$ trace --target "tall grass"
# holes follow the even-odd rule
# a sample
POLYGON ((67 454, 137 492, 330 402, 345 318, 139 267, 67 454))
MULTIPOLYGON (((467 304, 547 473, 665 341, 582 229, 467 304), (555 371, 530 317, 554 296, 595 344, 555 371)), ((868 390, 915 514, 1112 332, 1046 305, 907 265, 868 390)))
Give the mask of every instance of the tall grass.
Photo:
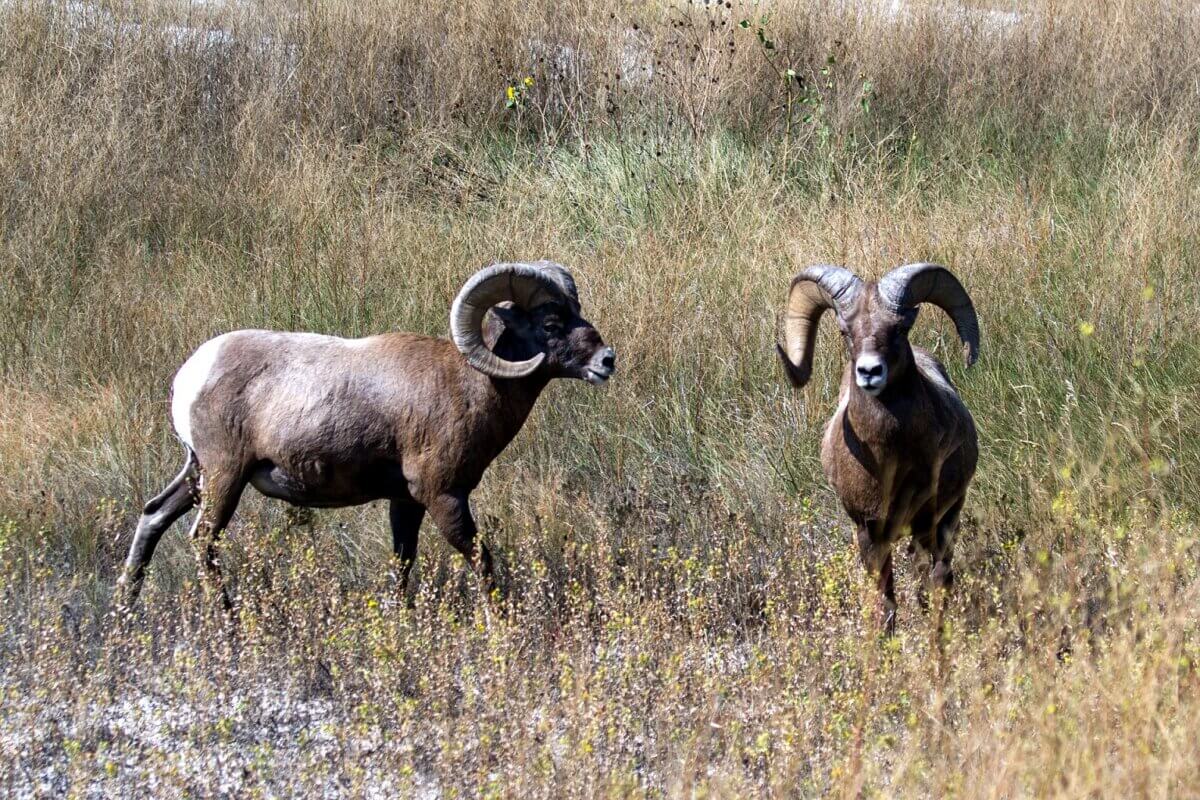
POLYGON ((0 628, 0 785, 13 793, 587 795, 1187 795, 1197 783, 1197 485, 1200 480, 1200 222, 1196 16, 1187 4, 1045 2, 970 9, 949 3, 811 5, 785 2, 562 7, 552 3, 210 5, 9 3, 0 10, 0 577, 7 612, 0 628), (322 512, 309 522, 248 496, 223 546, 242 621, 235 639, 203 607, 185 534, 168 534, 153 564, 142 616, 130 631, 110 630, 107 598, 140 505, 179 467, 165 406, 172 371, 208 335, 251 325, 355 335, 397 328, 444 336, 449 302, 470 272, 489 261, 546 257, 574 268, 587 314, 619 353, 620 374, 605 390, 554 384, 473 498, 485 537, 500 554, 508 617, 481 603, 457 556, 426 528, 411 609, 394 588, 382 508, 322 512), (903 562, 901 636, 877 643, 867 622, 871 596, 816 458, 821 427, 834 408, 842 358, 835 334, 821 333, 816 380, 798 395, 785 386, 771 347, 788 278, 810 261, 843 262, 870 276, 921 258, 949 264, 971 291, 983 321, 983 359, 964 371, 950 322, 927 310, 913 337, 945 359, 980 427, 981 460, 958 550, 958 585, 941 631, 911 601, 912 567, 903 562))

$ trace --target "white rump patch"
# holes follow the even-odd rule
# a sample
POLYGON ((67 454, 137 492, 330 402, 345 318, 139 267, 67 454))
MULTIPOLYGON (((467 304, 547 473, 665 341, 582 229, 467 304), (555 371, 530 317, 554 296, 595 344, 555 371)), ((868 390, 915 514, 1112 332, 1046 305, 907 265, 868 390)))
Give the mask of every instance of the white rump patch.
POLYGON ((191 427, 191 409, 196 399, 208 380, 223 345, 231 334, 227 333, 205 342, 184 363, 175 376, 172 388, 171 413, 173 425, 178 436, 185 444, 194 449, 191 427))

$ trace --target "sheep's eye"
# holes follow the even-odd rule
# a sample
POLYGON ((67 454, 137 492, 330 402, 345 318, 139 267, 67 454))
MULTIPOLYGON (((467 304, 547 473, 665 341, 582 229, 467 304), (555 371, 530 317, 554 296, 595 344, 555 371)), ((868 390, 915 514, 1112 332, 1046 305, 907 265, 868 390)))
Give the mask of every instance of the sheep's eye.
POLYGON ((562 329, 562 325, 560 321, 556 319, 550 318, 543 321, 543 329, 546 333, 551 334, 559 333, 562 329))

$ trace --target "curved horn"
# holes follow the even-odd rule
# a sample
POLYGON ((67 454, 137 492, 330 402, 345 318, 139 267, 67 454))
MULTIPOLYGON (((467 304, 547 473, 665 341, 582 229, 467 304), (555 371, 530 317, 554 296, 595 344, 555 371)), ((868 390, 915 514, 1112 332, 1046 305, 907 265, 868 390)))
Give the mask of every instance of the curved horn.
POLYGON ((492 352, 482 340, 482 323, 487 312, 492 306, 505 301, 512 301, 518 306, 527 310, 547 302, 567 300, 578 306, 573 279, 564 267, 550 262, 531 263, 500 263, 481 269, 466 282, 452 304, 450 316, 452 338, 472 367, 489 376, 499 378, 515 378, 527 376, 537 369, 546 357, 541 352, 527 360, 515 362, 504 359, 492 352))
POLYGON ((573 310, 577 313, 581 310, 577 287, 572 275, 563 265, 546 260, 541 260, 532 264, 539 268, 553 280, 563 294, 574 306, 573 310))
POLYGON ((971 298, 957 278, 946 267, 929 263, 916 263, 893 269, 878 282, 878 291, 881 298, 892 310, 897 312, 907 309, 914 309, 922 303, 931 303, 943 309, 950 317, 964 346, 964 353, 967 366, 971 366, 977 360, 980 344, 980 332, 978 320, 971 298))
POLYGON ((840 316, 855 301, 863 282, 846 268, 827 265, 808 267, 792 279, 785 311, 783 330, 785 347, 777 344, 776 349, 784 365, 786 374, 794 387, 799 388, 805 385, 811 376, 817 326, 824 311, 831 308, 840 316))

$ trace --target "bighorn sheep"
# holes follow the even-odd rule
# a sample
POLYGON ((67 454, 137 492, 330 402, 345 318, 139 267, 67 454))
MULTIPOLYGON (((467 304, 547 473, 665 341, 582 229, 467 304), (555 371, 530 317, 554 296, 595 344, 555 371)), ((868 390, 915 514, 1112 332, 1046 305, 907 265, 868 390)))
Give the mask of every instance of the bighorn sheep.
POLYGON ((184 363, 174 379, 171 404, 173 426, 186 448, 186 463, 176 478, 144 507, 120 580, 119 601, 128 608, 140 590, 144 572, 165 529, 199 502, 200 508, 192 528, 202 575, 214 584, 226 609, 231 608, 215 558, 215 540, 230 520, 247 483, 268 496, 306 507, 341 507, 389 499, 393 549, 401 564, 401 586, 406 583, 417 552, 419 527, 427 510, 449 543, 473 563, 490 589, 493 562, 486 546, 478 545, 468 498, 488 466, 520 430, 540 393, 553 377, 579 378, 600 386, 615 372, 615 353, 582 314, 575 282, 564 266, 543 262, 497 264, 478 271, 463 287, 451 307, 452 341, 398 332, 351 340, 316 334, 242 330, 209 339, 184 363))
POLYGON ((776 346, 792 386, 804 387, 811 375, 818 322, 826 309, 833 309, 849 358, 841 384, 839 406, 825 429, 821 451, 823 470, 857 529, 857 543, 864 566, 878 579, 884 625, 889 632, 894 627, 895 599, 891 549, 905 533, 912 533, 911 546, 929 559, 928 583, 947 589, 953 582, 951 556, 965 494, 976 467, 978 450, 975 424, 942 365, 925 350, 911 346, 907 338, 922 302, 941 307, 951 318, 964 345, 967 366, 975 363, 981 339, 973 303, 960 282, 943 266, 921 263, 895 268, 876 283, 865 283, 843 267, 813 266, 797 274, 791 283, 784 321, 785 347, 776 346))

